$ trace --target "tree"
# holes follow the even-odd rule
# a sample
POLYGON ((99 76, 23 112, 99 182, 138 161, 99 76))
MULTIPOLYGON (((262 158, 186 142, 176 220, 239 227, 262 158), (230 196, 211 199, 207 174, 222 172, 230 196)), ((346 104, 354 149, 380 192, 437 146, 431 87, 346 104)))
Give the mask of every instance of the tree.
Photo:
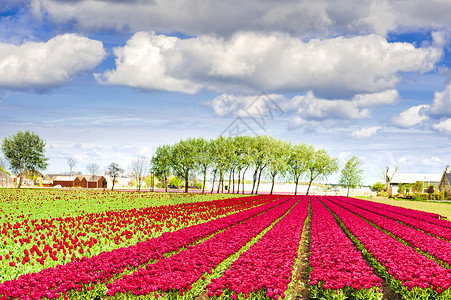
POLYGON ((314 150, 312 146, 308 146, 302 143, 300 144, 289 144, 288 167, 288 173, 295 184, 295 196, 297 193, 297 189, 300 177, 306 172, 307 164, 307 153, 314 150))
POLYGON ((398 167, 399 166, 396 166, 394 171, 392 175, 389 175, 390 166, 387 166, 383 172, 382 180, 383 178, 385 182, 385 189, 390 195, 390 185, 393 178, 397 171, 398 167))
POLYGON ((185 179, 185 193, 188 193, 189 179, 191 173, 196 171, 197 162, 196 161, 197 154, 196 151, 196 140, 192 138, 187 138, 189 139, 179 141, 178 143, 173 146, 172 157, 171 157, 173 169, 177 176, 185 179))
POLYGON ((98 164, 94 163, 90 163, 86 166, 86 170, 91 174, 93 179, 94 179, 94 176, 100 173, 100 168, 98 164))
POLYGON ((413 184, 413 188, 416 193, 423 193, 424 185, 422 181, 417 181, 413 184))
POLYGON ((384 190, 385 186, 384 183, 378 182, 374 184, 373 185, 371 188, 372 191, 380 192, 384 190))
POLYGON ((350 188, 355 188, 362 185, 363 175, 362 177, 363 170, 361 169, 362 163, 357 156, 352 156, 346 163, 341 172, 340 180, 339 184, 347 188, 347 197, 349 197, 350 188))
POLYGON ((175 176, 171 178, 170 178, 169 182, 169 186, 175 187, 177 188, 181 186, 182 182, 182 181, 179 177, 175 176))
POLYGON ((288 144, 284 141, 280 140, 276 140, 271 143, 268 160, 268 164, 267 171, 268 175, 272 182, 270 194, 273 194, 274 185, 275 183, 275 179, 277 175, 284 175, 287 169, 287 165, 289 150, 288 144))
POLYGON ((405 190, 405 186, 404 185, 400 183, 399 185, 398 183, 398 194, 404 194, 405 190))
POLYGON ((72 176, 72 171, 74 167, 78 164, 78 161, 74 158, 71 157, 67 158, 67 165, 69 166, 70 172, 70 176, 72 176))
POLYGON ((17 188, 20 188, 25 174, 33 175, 39 170, 45 170, 48 165, 48 158, 45 157, 45 147, 46 143, 36 133, 28 131, 23 132, 19 131, 13 136, 3 139, 2 144, 2 151, 9 164, 11 170, 20 177, 17 188))
POLYGON ((172 159, 173 147, 169 145, 163 145, 158 147, 151 161, 152 166, 152 170, 156 177, 162 182, 166 192, 167 192, 167 179, 171 171, 172 167, 172 159))
POLYGON ((136 180, 136 183, 138 188, 138 192, 140 192, 146 170, 148 169, 148 161, 141 157, 137 159, 132 161, 131 164, 130 169, 132 177, 136 180))
POLYGON ((435 186, 431 185, 427 188, 427 193, 430 194, 434 193, 434 187, 435 186))
POLYGON ((211 142, 210 140, 206 140, 202 138, 195 139, 195 140, 197 151, 196 150, 197 158, 196 156, 197 165, 197 169, 202 173, 203 177, 202 193, 204 193, 206 180, 206 176, 208 168, 210 167, 212 163, 211 142))
POLYGON ((312 182, 317 179, 326 179, 330 175, 338 170, 338 159, 331 157, 327 151, 323 149, 318 149, 316 150, 312 147, 313 150, 310 149, 307 154, 306 161, 306 177, 308 181, 308 187, 306 195, 308 195, 312 182))
POLYGON ((106 174, 112 178, 112 191, 114 190, 114 186, 118 177, 123 173, 123 169, 121 169, 117 163, 112 163, 107 167, 106 174))

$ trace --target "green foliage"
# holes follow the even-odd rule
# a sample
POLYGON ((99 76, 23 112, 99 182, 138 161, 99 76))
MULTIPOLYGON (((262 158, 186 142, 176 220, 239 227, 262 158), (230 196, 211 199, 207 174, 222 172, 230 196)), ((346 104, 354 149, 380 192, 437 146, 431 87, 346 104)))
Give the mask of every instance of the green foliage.
POLYGON ((4 138, 1 147, 4 155, 9 164, 11 170, 20 177, 18 188, 20 188, 24 174, 34 175, 39 170, 45 170, 48 165, 48 158, 45 157, 45 147, 46 143, 36 133, 28 131, 23 132, 19 131, 14 135, 8 138, 4 138))
POLYGON ((352 156, 346 163, 342 170, 341 169, 341 174, 339 184, 342 186, 347 187, 347 196, 349 196, 349 188, 355 188, 362 185, 363 175, 362 177, 363 170, 361 169, 362 163, 357 156, 352 156))
POLYGON ((404 194, 405 190, 405 189, 404 185, 400 183, 398 186, 398 193, 400 194, 404 194))
POLYGON ((177 187, 177 188, 181 186, 182 182, 182 181, 179 177, 173 176, 175 177, 170 178, 169 182, 169 186, 177 187))
POLYGON ((166 184, 168 175, 171 171, 172 161, 172 154, 173 148, 169 145, 163 145, 158 147, 154 155, 151 160, 152 170, 157 178, 163 183, 163 187, 167 190, 167 186, 166 184))
POLYGON ((372 191, 380 192, 384 190, 385 188, 385 184, 380 182, 376 182, 371 188, 372 191))
POLYGON ((416 193, 423 193, 424 186, 422 181, 417 181, 413 184, 413 188, 416 193))
POLYGON ((339 166, 338 163, 338 159, 331 156, 329 154, 326 150, 322 149, 316 149, 312 146, 308 146, 306 158, 306 177, 309 183, 306 195, 308 193, 310 188, 313 181, 317 179, 326 179, 330 175, 338 170, 339 166))
POLYGON ((173 146, 172 149, 171 163, 174 173, 185 180, 185 193, 189 192, 188 191, 188 183, 191 173, 196 171, 197 165, 197 149, 196 147, 197 143, 197 139, 192 138, 188 138, 188 139, 180 141, 173 146))

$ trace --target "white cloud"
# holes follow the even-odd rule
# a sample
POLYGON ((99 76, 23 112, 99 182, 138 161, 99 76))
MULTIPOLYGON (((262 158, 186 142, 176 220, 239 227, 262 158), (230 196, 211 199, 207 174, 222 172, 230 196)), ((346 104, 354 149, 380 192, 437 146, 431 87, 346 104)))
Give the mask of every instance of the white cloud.
POLYGON ((435 92, 433 100, 431 107, 430 113, 434 115, 445 116, 451 116, 451 84, 448 84, 443 92, 435 92))
POLYGON ((426 165, 434 165, 443 166, 443 161, 439 157, 433 156, 432 157, 424 158, 423 160, 423 164, 426 165))
POLYGON ((432 69, 441 56, 441 50, 433 47, 416 48, 408 43, 388 43, 385 39, 375 35, 345 38, 341 37, 323 40, 314 39, 307 42, 278 33, 262 34, 251 32, 240 32, 227 39, 205 36, 183 39, 150 33, 138 32, 130 39, 125 46, 115 49, 116 61, 116 69, 107 71, 102 74, 96 74, 98 81, 105 84, 116 84, 152 90, 175 91, 193 94, 204 88, 222 92, 259 92, 264 90, 270 92, 303 92, 310 89, 316 92, 327 91, 332 94, 341 93, 375 93, 394 88, 400 79, 399 72, 419 71, 424 72, 432 69))
POLYGON ((392 104, 397 102, 399 98, 398 92, 395 89, 373 94, 358 94, 350 100, 332 100, 317 98, 312 92, 308 92, 305 96, 294 96, 289 102, 281 103, 283 109, 296 111, 296 115, 305 120, 341 119, 355 119, 368 118, 371 114, 369 108, 384 105, 392 104))
POLYGON ((279 115, 283 113, 282 109, 279 105, 281 101, 285 99, 282 95, 274 94, 266 95, 266 94, 247 96, 238 96, 230 94, 222 94, 205 103, 206 106, 211 108, 216 116, 227 116, 231 115, 244 117, 249 116, 261 116, 267 114, 269 110, 274 111, 279 111, 279 115))
POLYGON ((414 30, 419 28, 444 29, 451 27, 451 2, 442 0, 420 0, 400 1, 378 0, 336 0, 332 2, 325 0, 302 0, 268 1, 250 0, 246 1, 194 0, 180 0, 176 1, 160 0, 151 1, 145 0, 122 1, 112 0, 73 0, 69 1, 51 0, 32 0, 39 16, 41 11, 48 15, 51 21, 58 24, 72 22, 84 30, 109 29, 123 30, 128 29, 133 32, 155 30, 162 32, 183 32, 190 35, 211 34, 226 36, 244 28, 254 31, 283 31, 299 37, 325 36, 334 36, 346 33, 356 34, 377 33, 382 35, 391 30, 414 30))
POLYGON ((368 108, 397 103, 400 94, 395 90, 390 90, 372 94, 358 94, 350 100, 330 100, 316 97, 313 92, 309 91, 306 95, 301 95, 288 99, 279 94, 244 96, 237 96, 229 94, 222 94, 205 103, 218 116, 223 116, 232 115, 245 117, 248 116, 259 116, 266 113, 271 110, 273 114, 278 112, 283 114, 290 111, 296 114, 290 122, 290 128, 299 127, 309 121, 323 121, 327 119, 358 119, 370 117, 370 111, 368 108))
POLYGON ((70 80, 72 76, 82 72, 91 70, 97 66, 103 59, 106 53, 101 42, 83 37, 73 34, 65 34, 54 37, 47 42, 26 42, 20 45, 0 43, 0 87, 11 89, 30 89, 43 90, 62 85, 70 80))
POLYGON ((392 118, 392 123, 400 127, 407 128, 414 126, 423 122, 424 121, 429 119, 428 114, 430 109, 430 105, 417 105, 419 106, 414 106, 400 113, 399 115, 392 118))
POLYGON ((351 138, 358 139, 368 138, 375 135, 384 128, 381 126, 371 126, 373 127, 362 128, 351 133, 351 138))
POLYGON ((447 119, 432 125, 433 128, 441 133, 448 134, 446 135, 451 135, 451 118, 449 118, 447 119))

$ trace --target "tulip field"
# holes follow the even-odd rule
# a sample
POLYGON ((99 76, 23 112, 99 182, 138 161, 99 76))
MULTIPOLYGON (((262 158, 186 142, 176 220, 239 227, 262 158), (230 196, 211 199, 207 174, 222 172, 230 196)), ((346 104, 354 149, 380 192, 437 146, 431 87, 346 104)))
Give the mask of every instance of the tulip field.
POLYGON ((328 299, 332 300, 357 299, 451 299, 451 222, 436 214, 340 196, 199 194, 132 192, 110 192, 78 190, 0 190, 0 299, 213 299, 328 299))

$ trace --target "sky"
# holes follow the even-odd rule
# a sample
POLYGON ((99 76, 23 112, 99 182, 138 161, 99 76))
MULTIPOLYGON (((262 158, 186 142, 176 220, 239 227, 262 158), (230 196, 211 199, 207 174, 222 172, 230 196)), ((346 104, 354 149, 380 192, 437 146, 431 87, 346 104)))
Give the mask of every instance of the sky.
MULTIPOLYGON (((381 180, 382 169, 389 166, 401 173, 442 173, 451 160, 451 17, 451 0, 286 0, 280 1, 258 0, 239 1, 197 0, 1 0, 0 5, 0 140, 19 131, 30 130, 40 135, 47 143, 46 154, 49 158, 47 173, 69 172, 67 160, 70 156, 79 162, 73 170, 85 172, 87 163, 97 163, 103 168, 114 161, 127 170, 132 160, 142 157, 150 158, 159 145, 170 144, 189 137, 215 138, 219 135, 269 135, 292 142, 312 144, 339 158, 341 166, 354 154, 363 161, 365 184, 369 185, 381 180)), ((338 183, 338 173, 327 179, 331 183, 338 183)))

